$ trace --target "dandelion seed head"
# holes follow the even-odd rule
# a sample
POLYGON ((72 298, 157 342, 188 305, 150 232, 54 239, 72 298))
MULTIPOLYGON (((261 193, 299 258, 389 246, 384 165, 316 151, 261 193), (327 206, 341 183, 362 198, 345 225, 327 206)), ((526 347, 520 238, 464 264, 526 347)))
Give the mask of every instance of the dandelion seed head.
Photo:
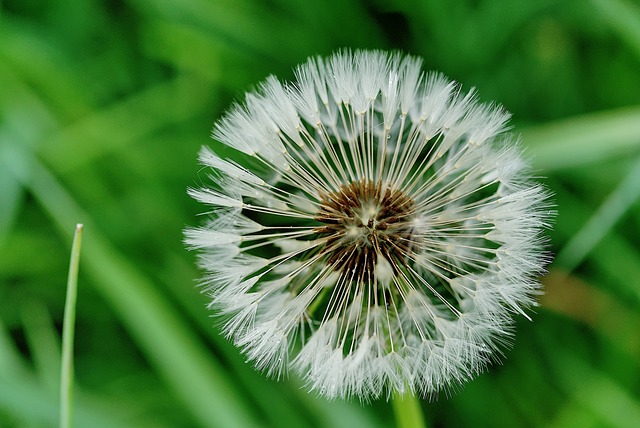
POLYGON ((544 228, 548 226, 549 208, 547 191, 533 181, 513 138, 504 132, 509 115, 500 106, 479 104, 473 90, 467 93, 440 74, 423 72, 419 58, 381 52, 343 51, 326 58, 313 58, 295 70, 296 81, 284 84, 271 76, 215 124, 213 137, 237 152, 233 160, 221 158, 210 149, 202 149, 199 160, 211 169, 208 186, 188 191, 191 196, 210 207, 205 225, 185 230, 186 245, 200 251, 200 264, 205 272, 202 285, 211 298, 211 308, 223 318, 222 330, 257 368, 278 379, 292 371, 303 377, 309 389, 327 397, 373 399, 404 391, 431 397, 446 388, 467 381, 499 357, 513 337, 513 316, 526 314, 540 288, 536 279, 546 264, 544 228))

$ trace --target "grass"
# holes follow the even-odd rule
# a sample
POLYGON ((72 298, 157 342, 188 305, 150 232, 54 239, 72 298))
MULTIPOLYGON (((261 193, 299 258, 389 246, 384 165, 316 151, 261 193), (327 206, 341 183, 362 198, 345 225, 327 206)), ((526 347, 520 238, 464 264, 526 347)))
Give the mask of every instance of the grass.
POLYGON ((635 426, 640 414, 640 248, 640 213, 637 160, 640 156, 640 7, 631 0, 554 1, 494 0, 448 2, 253 0, 120 1, 80 0, 62 2, 4 1, 0 4, 0 427, 55 427, 59 419, 59 367, 67 269, 74 224, 83 223, 88 231, 83 243, 76 317, 74 426, 117 427, 378 427, 395 425, 392 405, 383 401, 365 405, 321 400, 303 391, 297 378, 274 382, 255 372, 219 334, 195 285, 194 256, 183 249, 181 230, 197 223, 201 209, 184 191, 199 182, 196 152, 208 139, 212 123, 234 99, 271 73, 290 79, 292 67, 310 55, 325 54, 341 47, 399 49, 423 56, 427 66, 478 90, 483 100, 501 102, 513 115, 512 124, 540 176, 555 194, 558 215, 552 235, 552 251, 559 255, 544 279, 546 292, 531 322, 520 320, 513 349, 506 350, 503 364, 434 402, 420 402, 427 426, 538 427, 635 426))
POLYGON ((65 309, 63 322, 62 343, 62 349, 60 381, 60 428, 72 428, 73 414, 74 360, 75 311, 76 311, 78 283, 78 276, 82 237, 83 228, 83 224, 77 224, 72 245, 65 303, 65 309))

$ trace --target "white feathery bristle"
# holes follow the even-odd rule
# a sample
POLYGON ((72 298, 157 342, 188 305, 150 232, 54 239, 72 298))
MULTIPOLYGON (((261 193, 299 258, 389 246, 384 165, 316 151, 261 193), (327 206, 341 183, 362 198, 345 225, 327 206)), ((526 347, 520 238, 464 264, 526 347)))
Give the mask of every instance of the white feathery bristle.
POLYGON ((262 179, 236 163, 229 160, 224 160, 220 158, 212 151, 207 147, 203 146, 200 151, 199 156, 199 160, 202 164, 210 167, 220 173, 254 186, 264 186, 265 182, 262 179))
POLYGON ((400 99, 400 106, 402 115, 407 115, 411 110, 415 102, 418 90, 424 77, 421 69, 422 63, 422 59, 415 57, 405 57, 402 61, 400 67, 400 80, 401 84, 400 99))
POLYGON ((239 242, 242 240, 242 236, 238 234, 219 232, 214 230, 204 229, 195 229, 187 228, 185 231, 185 241, 191 249, 200 249, 214 246, 234 244, 239 242))
POLYGON ((195 199, 203 203, 217 207, 232 208, 240 208, 243 206, 243 202, 239 196, 234 196, 226 195, 210 188, 204 188, 199 190, 191 189, 188 190, 188 194, 195 199))
POLYGON ((355 93, 358 88, 359 77, 356 73, 355 66, 355 61, 353 55, 349 50, 342 53, 344 54, 331 56, 328 60, 324 62, 325 66, 325 70, 319 70, 320 73, 326 72, 325 77, 329 91, 333 99, 336 104, 349 104, 355 93))

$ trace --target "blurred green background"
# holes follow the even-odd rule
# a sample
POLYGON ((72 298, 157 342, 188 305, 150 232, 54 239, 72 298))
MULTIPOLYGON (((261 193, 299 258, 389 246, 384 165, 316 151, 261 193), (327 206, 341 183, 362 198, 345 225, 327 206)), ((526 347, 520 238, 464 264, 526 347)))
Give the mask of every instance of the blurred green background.
POLYGON ((268 380, 245 364, 238 352, 219 336, 196 285, 195 255, 182 248, 182 228, 198 224, 203 208, 187 197, 185 189, 200 182, 196 154, 202 144, 216 145, 209 137, 212 124, 227 106, 269 74, 291 79, 293 67, 311 55, 326 54, 340 47, 398 49, 422 56, 427 66, 478 90, 482 101, 498 101, 514 114, 512 124, 536 170, 554 194, 559 214, 551 238, 556 258, 544 280, 546 292, 531 321, 519 320, 516 341, 503 360, 473 381, 422 406, 430 427, 635 427, 640 425, 640 64, 640 3, 629 0, 473 0, 455 1, 163 0, 0 1, 0 427, 49 427, 57 425, 60 334, 71 238, 76 222, 84 223, 76 340, 76 427, 386 427, 395 424, 389 403, 328 402, 305 393, 296 377, 280 382, 268 380))

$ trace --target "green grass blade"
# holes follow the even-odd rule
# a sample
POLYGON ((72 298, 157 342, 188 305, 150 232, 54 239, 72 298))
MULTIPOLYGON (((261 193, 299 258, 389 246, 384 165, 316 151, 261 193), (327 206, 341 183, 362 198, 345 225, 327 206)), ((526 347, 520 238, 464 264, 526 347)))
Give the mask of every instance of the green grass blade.
MULTIPOLYGON (((172 115, 166 116, 165 106, 187 87, 192 87, 196 84, 183 78, 178 78, 157 84, 136 93, 121 101, 115 102, 101 109, 97 109, 82 119, 69 126, 57 129, 49 135, 45 136, 39 144, 38 155, 59 173, 65 173, 104 156, 122 150, 126 150, 128 144, 132 144, 147 135, 154 133, 161 127, 173 122, 177 122, 191 116, 203 106, 203 99, 194 97, 187 102, 180 102, 180 108, 172 109, 172 115), (145 115, 135 115, 134 112, 145 110, 145 115)), ((203 87, 199 90, 207 92, 203 87)))
POLYGON ((525 129, 521 132, 523 141, 535 167, 547 171, 573 167, 601 161, 628 153, 640 151, 640 106, 586 115, 525 129))
POLYGON ((60 388, 60 428, 70 428, 72 425, 73 411, 73 375, 74 371, 73 360, 73 345, 74 337, 77 294, 79 262, 83 228, 83 224, 77 224, 75 231, 71 253, 64 315, 62 341, 61 377, 60 388))
POLYGON ((629 173, 587 222, 568 242, 557 256, 556 263, 568 271, 573 270, 590 252, 632 205, 640 196, 640 157, 632 166, 629 173))
POLYGON ((570 400, 575 401, 584 409, 588 409, 600 419, 598 426, 623 427, 635 428, 640 418, 640 405, 635 397, 621 385, 601 371, 593 368, 581 359, 568 353, 564 353, 554 359, 557 365, 556 370, 569 394, 570 400))
POLYGON ((40 300, 32 299, 20 304, 20 316, 35 374, 40 382, 46 390, 56 394, 60 392, 61 368, 61 354, 59 334, 55 327, 46 304, 40 300))
MULTIPOLYGON (((16 217, 22 201, 23 195, 23 189, 11 174, 6 170, 2 169, 0 172, 0 208, 0 235, 0 249, 3 247, 4 240, 10 229, 16 217)), ((4 139, 2 135, 0 135, 0 139, 4 139)))
MULTIPOLYGON (((584 263, 589 263, 591 274, 584 277, 588 278, 592 275, 602 278, 602 288, 618 296, 620 305, 640 308, 640 289, 635 281, 630 281, 629 278, 640 278, 640 252, 632 236, 627 233, 621 233, 616 230, 611 230, 598 244, 584 263)), ((554 189, 559 200, 563 201, 562 210, 554 229, 555 240, 559 242, 568 242, 577 233, 578 225, 586 224, 589 218, 593 215, 594 209, 581 198, 557 184, 554 189)), ((564 272, 561 274, 566 278, 568 273, 564 272)), ((577 307, 582 306, 571 303, 577 307)))
POLYGON ((18 350, 1 316, 0 319, 0 376, 4 377, 8 374, 19 374, 26 370, 25 369, 18 350))
POLYGON ((618 33, 620 37, 635 53, 640 59, 640 9, 637 4, 622 0, 591 0, 600 14, 609 24, 612 29, 618 33))

